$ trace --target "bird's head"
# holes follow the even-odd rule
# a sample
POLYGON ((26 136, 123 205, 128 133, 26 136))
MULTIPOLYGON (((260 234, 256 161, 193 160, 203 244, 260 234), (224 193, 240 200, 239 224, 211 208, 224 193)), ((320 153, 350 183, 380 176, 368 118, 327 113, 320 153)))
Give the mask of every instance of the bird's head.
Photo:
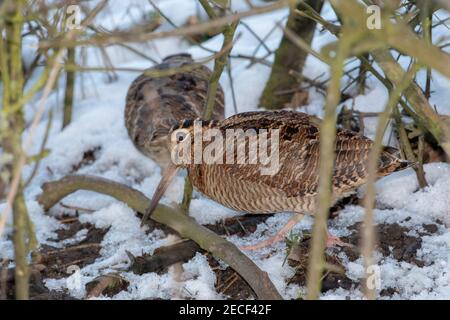
POLYGON ((194 139, 194 120, 183 120, 183 121, 172 127, 170 131, 170 143, 171 159, 173 164, 178 165, 186 164, 189 159, 186 158, 192 155, 190 154, 183 154, 183 150, 190 150, 194 139), (185 161, 181 161, 183 157, 185 161))
POLYGON ((177 53, 179 54, 170 55, 165 57, 162 62, 165 63, 177 64, 182 63, 192 63, 193 61, 192 57, 190 54, 186 53, 177 53))
POLYGON ((219 122, 215 120, 206 121, 206 120, 197 119, 195 120, 184 120, 173 127, 170 131, 170 145, 171 159, 172 163, 178 166, 186 167, 192 164, 198 164, 197 159, 202 159, 201 155, 196 153, 202 152, 204 147, 208 145, 211 140, 210 135, 214 136, 214 133, 221 134, 217 127, 219 122), (204 146, 199 148, 195 146, 198 145, 204 146))
POLYGON ((205 130, 214 128, 219 123, 216 121, 205 121, 198 119, 196 120, 184 120, 171 128, 169 135, 170 137, 170 146, 171 160, 164 173, 154 194, 151 202, 143 218, 142 223, 144 223, 154 210, 158 204, 160 199, 164 194, 173 179, 181 168, 185 168, 195 163, 195 152, 202 152, 202 149, 198 150, 194 146, 196 139, 203 139, 205 130))

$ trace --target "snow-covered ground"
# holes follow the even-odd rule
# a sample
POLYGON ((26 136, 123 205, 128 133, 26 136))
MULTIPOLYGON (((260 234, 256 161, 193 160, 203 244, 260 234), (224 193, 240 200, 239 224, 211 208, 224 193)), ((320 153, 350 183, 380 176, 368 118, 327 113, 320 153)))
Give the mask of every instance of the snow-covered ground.
MULTIPOLYGON (((95 161, 80 168, 77 173, 96 175, 124 183, 151 196, 161 176, 158 166, 135 149, 126 133, 123 115, 126 91, 137 73, 120 72, 117 81, 109 81, 103 73, 86 73, 78 76, 73 121, 64 131, 60 130, 62 92, 55 92, 48 101, 48 108, 55 111, 48 147, 52 153, 41 162, 40 169, 26 193, 27 205, 36 229, 39 242, 57 247, 62 245, 54 241, 57 229, 66 228, 55 217, 72 212, 57 205, 47 216, 35 199, 43 182, 58 179, 72 172, 86 151, 95 150, 95 161)), ((409 228, 411 233, 421 232, 424 224, 434 224, 438 218, 442 223, 436 233, 422 237, 422 245, 417 255, 425 264, 421 267, 389 257, 378 256, 381 270, 381 289, 398 288, 398 292, 390 298, 428 298, 450 299, 450 165, 442 163, 425 165, 429 187, 419 191, 414 172, 410 169, 378 181, 376 221, 380 223, 396 223, 409 228)), ((132 209, 112 198, 88 192, 78 192, 63 200, 65 204, 91 209, 93 213, 80 213, 80 221, 108 230, 101 244, 100 257, 93 263, 82 268, 67 278, 46 280, 47 288, 58 290, 67 289, 73 297, 84 298, 86 294, 84 285, 99 275, 127 269, 129 261, 126 250, 135 255, 151 253, 157 248, 173 241, 173 236, 168 236, 158 230, 147 235, 132 209)), ((198 254, 183 266, 184 272, 180 281, 170 272, 160 275, 153 273, 138 275, 128 272, 120 272, 130 284, 127 291, 120 292, 113 299, 174 298, 221 299, 226 297, 216 292, 214 285, 216 278, 205 256, 198 254)), ((249 65, 249 61, 244 59, 231 59, 238 112, 256 110, 259 98, 271 69, 261 64, 249 65)), ((284 242, 268 248, 247 253, 270 277, 285 299, 296 298, 305 290, 295 284, 287 284, 287 280, 294 274, 294 269, 283 263, 286 254, 284 242)), ((151 8, 147 0, 122 1, 110 0, 106 11, 96 21, 105 27, 126 26, 142 18, 144 12, 149 12, 151 8)), ((135 46, 158 61, 166 55, 186 51, 198 59, 210 54, 178 38, 170 38, 135 46)), ((200 224, 213 223, 239 214, 195 193, 190 213, 200 224)), ((387 100, 387 90, 371 76, 368 81, 369 88, 366 93, 344 103, 362 111, 381 111, 387 100)), ((185 23, 187 17, 202 11, 195 0, 156 0, 163 12, 178 25, 185 23)), ((238 245, 254 243, 278 230, 289 219, 290 213, 275 215, 259 225, 255 233, 247 237, 232 236, 227 239, 238 245)), ((348 227, 363 219, 364 209, 359 206, 347 206, 330 225, 331 232, 339 236, 349 235, 348 227)), ((261 38, 269 33, 277 22, 284 21, 289 11, 283 10, 243 19, 261 38)), ((432 86, 433 93, 431 101, 441 113, 450 114, 450 80, 435 74, 432 86)), ((149 68, 152 63, 120 47, 109 47, 107 51, 115 67, 149 68)), ((236 32, 242 34, 233 49, 233 54, 251 55, 259 41, 241 25, 236 32)), ((298 109, 321 117, 324 97, 310 88, 308 105, 298 109)), ((308 57, 304 74, 312 79, 328 73, 328 67, 313 57, 308 57)), ((361 258, 351 262, 342 254, 347 277, 357 282, 363 275, 363 263, 361 258)), ((323 299, 363 298, 360 289, 337 289, 324 293, 323 299)), ((6 237, 12 232, 10 218, 5 233, 0 240, 0 258, 13 259, 12 242, 6 237)), ((182 199, 183 177, 178 176, 163 201, 167 203, 178 202, 182 199)), ((226 94, 226 114, 231 116, 234 112, 229 78, 225 72, 220 80, 226 94)), ((317 31, 312 48, 317 50, 334 39, 329 33, 317 31)), ((93 49, 86 49, 86 63, 90 66, 102 66, 101 54, 93 49)), ((266 45, 271 49, 276 49, 282 33, 278 28, 267 38, 266 45)), ((48 117, 40 125, 30 155, 38 151, 48 117)), ((203 44, 213 50, 221 46, 222 36, 216 36, 203 44)), ((293 231, 309 230, 314 219, 307 217, 293 231)), ((435 39, 450 34, 449 27, 444 25, 435 30, 435 39)), ((371 137, 375 131, 376 120, 366 121, 366 134, 371 137)), ((247 10, 246 1, 232 0, 235 10, 247 10)), ((31 102, 27 107, 27 118, 31 119, 36 106, 31 102)), ((82 241, 87 233, 81 230, 71 244, 82 241)), ((328 18, 333 19, 330 7, 323 10, 328 18)), ((262 46, 257 53, 260 58, 267 54, 262 46)), ((32 165, 25 168, 24 178, 30 174, 32 165)))

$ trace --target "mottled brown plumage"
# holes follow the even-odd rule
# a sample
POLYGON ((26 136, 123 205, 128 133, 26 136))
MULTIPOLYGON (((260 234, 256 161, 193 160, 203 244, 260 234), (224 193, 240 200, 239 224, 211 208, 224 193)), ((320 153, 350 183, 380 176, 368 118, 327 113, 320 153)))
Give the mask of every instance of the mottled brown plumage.
MULTIPOLYGON (((125 125, 134 144, 140 151, 158 163, 161 167, 166 167, 170 160, 168 133, 171 127, 183 119, 194 119, 202 116, 206 101, 208 83, 211 73, 207 67, 202 66, 189 72, 181 72, 174 75, 154 78, 143 74, 133 81, 127 93, 125 112, 125 125)), ((154 66, 149 70, 164 70, 177 68, 188 65, 192 65, 193 61, 189 54, 179 54, 166 57, 161 64, 154 66)), ((214 108, 213 119, 224 119, 224 97, 223 90, 219 87, 214 108)))
MULTIPOLYGON (((263 174, 261 170, 265 166, 258 161, 254 164, 249 164, 248 152, 245 153, 245 164, 237 164, 237 152, 234 153, 235 164, 225 164, 226 149, 222 149, 224 162, 211 164, 203 163, 198 164, 192 163, 180 166, 187 168, 192 183, 201 193, 227 207, 247 213, 264 213, 287 212, 315 214, 316 206, 316 196, 318 192, 319 174, 319 119, 303 113, 288 111, 277 111, 275 112, 250 112, 238 114, 222 121, 203 122, 202 132, 208 129, 218 129, 225 137, 227 129, 254 129, 260 138, 262 128, 267 131, 269 140, 275 129, 279 129, 279 170, 272 175, 263 174)), ((353 192, 367 181, 369 155, 373 142, 369 139, 351 131, 340 129, 337 133, 335 149, 336 157, 332 181, 333 203, 353 192)), ((407 167, 409 163, 398 158, 394 148, 386 147, 381 154, 378 171, 380 177, 407 167)), ((181 148, 183 143, 194 144, 194 139, 186 139, 194 136, 193 121, 185 121, 172 129, 171 148, 181 148)), ((156 205, 158 197, 162 196, 168 183, 164 177, 150 207, 150 213, 156 205)), ((282 231, 283 235, 299 220, 300 214, 295 216, 282 231)), ((203 142, 203 151, 212 142, 203 142)), ((247 151, 250 139, 245 139, 247 151)), ((283 236, 277 235, 276 240, 280 240, 283 236)), ((273 146, 269 142, 270 152, 273 146)), ((174 169, 167 176, 173 175, 174 169)), ((192 145, 191 152, 195 149, 192 145)))
MULTIPOLYGON (((204 128, 215 128, 220 130, 224 136, 227 129, 254 129, 258 131, 262 129, 268 129, 270 141, 270 130, 279 129, 279 170, 273 175, 265 175, 261 173, 262 164, 191 164, 186 166, 193 184, 198 190, 214 200, 228 207, 249 213, 298 212, 306 212, 313 213, 315 209, 315 198, 318 189, 319 169, 319 119, 303 113, 286 111, 278 112, 251 112, 238 114, 220 122, 213 122, 204 128)), ((347 130, 338 130, 335 149, 336 159, 332 182, 334 199, 336 201, 352 192, 358 187, 365 183, 367 178, 367 165, 370 149, 373 143, 370 139, 347 130)), ((385 176, 392 172, 407 166, 407 162, 399 159, 395 156, 395 149, 386 147, 381 156, 379 166, 379 176, 385 176)), ((203 147, 209 145, 205 142, 203 147)))

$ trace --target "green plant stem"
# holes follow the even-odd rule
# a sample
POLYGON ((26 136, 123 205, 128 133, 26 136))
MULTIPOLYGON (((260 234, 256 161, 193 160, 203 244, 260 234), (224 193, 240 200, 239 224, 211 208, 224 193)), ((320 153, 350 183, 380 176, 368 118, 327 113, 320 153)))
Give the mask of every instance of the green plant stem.
MULTIPOLYGON (((6 41, 2 41, 1 49, 2 61, 2 65, 6 63, 6 69, 2 71, 3 79, 3 88, 6 88, 6 94, 4 98, 3 112, 7 117, 7 125, 9 128, 2 140, 2 144, 5 153, 12 155, 14 160, 13 164, 9 166, 11 172, 16 172, 18 164, 17 159, 23 155, 21 135, 25 126, 22 108, 10 112, 13 106, 22 99, 24 81, 23 77, 22 54, 22 42, 23 10, 25 2, 21 0, 19 1, 9 1, 5 4, 7 9, 4 25, 5 25, 5 37, 6 41)), ((14 254, 16 267, 15 270, 15 281, 16 299, 23 300, 29 298, 29 274, 27 257, 29 252, 27 242, 32 231, 28 227, 31 223, 29 219, 24 197, 22 185, 20 185, 17 193, 12 203, 13 219, 13 232, 14 254)))
MULTIPOLYGON (((219 80, 222 73, 227 63, 228 59, 228 54, 225 54, 216 59, 209 83, 206 104, 203 119, 207 120, 211 119, 216 99, 216 96, 219 84, 219 80)), ((223 32, 224 38, 222 49, 227 48, 233 42, 233 38, 239 21, 235 21, 232 25, 225 27, 223 32)), ((231 51, 231 47, 228 51, 228 53, 231 51)))
POLYGON ((379 159, 381 154, 383 138, 386 128, 391 117, 392 110, 398 103, 404 89, 409 86, 417 71, 415 65, 406 75, 399 85, 392 90, 387 104, 384 110, 379 117, 374 142, 369 155, 367 185, 366 190, 366 194, 364 199, 365 211, 362 233, 362 253, 364 258, 365 274, 365 284, 364 286, 366 298, 372 300, 376 299, 376 287, 368 285, 369 277, 373 274, 369 273, 374 263, 373 253, 376 241, 375 237, 373 211, 376 196, 375 183, 377 176, 379 164, 379 159))
MULTIPOLYGON (((413 169, 415 170, 418 181, 420 188, 424 188, 429 185, 426 180, 422 162, 417 160, 411 145, 398 108, 395 109, 395 121, 398 132, 400 145, 401 145, 401 149, 404 153, 407 159, 411 162, 415 163, 413 169)), ((422 148, 419 148, 419 157, 421 158, 421 153, 424 150, 420 150, 422 148)), ((423 138, 423 134, 419 137, 423 138)))
POLYGON ((332 191, 331 182, 335 156, 334 152, 336 135, 336 108, 340 100, 340 95, 341 79, 343 75, 344 63, 354 39, 343 35, 340 41, 331 66, 331 78, 327 92, 324 116, 320 126, 320 150, 319 179, 318 194, 312 238, 308 268, 307 285, 307 299, 318 299, 320 291, 322 276, 325 264, 324 257, 328 214, 332 199, 332 191))
MULTIPOLYGON (((426 0, 420 0, 418 4, 420 8, 420 15, 422 23, 422 29, 423 37, 425 41, 428 45, 432 45, 432 12, 431 3, 426 0)), ((431 95, 431 80, 432 72, 431 68, 427 68, 426 80, 424 93, 426 98, 429 99, 431 95)))
POLYGON ((188 174, 185 178, 184 190, 183 197, 181 205, 181 211, 186 214, 190 213, 189 212, 189 209, 192 198, 193 191, 193 187, 189 177, 188 174))
MULTIPOLYGON (((229 54, 231 52, 235 31, 240 21, 236 21, 229 25, 225 26, 222 33, 224 37, 223 44, 221 50, 224 54, 220 55, 215 59, 214 68, 212 72, 208 87, 206 103, 203 116, 203 120, 210 120, 212 116, 214 107, 216 102, 216 97, 219 84, 219 80, 227 63, 229 54)), ((188 213, 192 197, 193 187, 188 175, 185 179, 183 199, 181 206, 183 212, 188 213)), ((211 20, 217 18, 217 16, 213 9, 209 4, 207 0, 199 0, 211 20)))
MULTIPOLYGON (((66 78, 65 95, 64 100, 63 117, 63 121, 62 128, 64 128, 71 123, 73 107, 74 90, 75 78, 76 74, 75 71, 66 71, 66 78)), ((75 58, 76 48, 69 48, 67 51, 67 62, 70 64, 75 64, 75 58)))

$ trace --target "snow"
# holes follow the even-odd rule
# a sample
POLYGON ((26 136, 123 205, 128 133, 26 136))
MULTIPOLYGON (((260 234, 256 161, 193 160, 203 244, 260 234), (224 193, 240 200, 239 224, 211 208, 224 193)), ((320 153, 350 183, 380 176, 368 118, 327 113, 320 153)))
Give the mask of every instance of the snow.
POLYGON ((194 198, 199 195, 195 194, 191 202, 190 209, 190 214, 198 223, 203 224, 213 224, 222 220, 223 219, 230 218, 236 216, 236 212, 220 205, 211 200, 202 198, 194 198))
POLYGON ((450 198, 443 196, 450 194, 450 186, 448 182, 450 178, 450 168, 447 164, 435 163, 426 165, 426 180, 431 185, 415 192, 419 188, 417 180, 412 170, 405 171, 404 173, 391 176, 384 179, 377 185, 378 192, 378 201, 383 205, 389 206, 394 208, 407 210, 417 216, 431 217, 442 221, 450 226, 450 198))
MULTIPOLYGON (((26 192, 26 201, 40 243, 57 247, 77 244, 85 238, 87 230, 80 230, 73 238, 56 243, 56 230, 66 227, 55 218, 63 214, 74 214, 73 210, 57 206, 47 216, 35 199, 43 182, 58 179, 73 172, 85 152, 95 150, 96 161, 79 168, 75 173, 96 175, 126 184, 151 196, 162 175, 158 166, 135 149, 128 137, 124 125, 123 113, 126 90, 138 73, 120 72, 117 81, 109 81, 104 73, 92 72, 78 76, 73 122, 61 132, 61 109, 62 93, 54 92, 47 106, 55 111, 48 147, 52 153, 41 162, 40 169, 26 192)), ((160 229, 147 234, 133 210, 112 198, 89 192, 78 192, 62 200, 64 204, 82 207, 95 212, 91 213, 80 211, 80 221, 108 230, 101 244, 100 255, 95 262, 82 268, 73 267, 68 277, 61 279, 45 279, 48 289, 65 290, 76 298, 86 298, 85 284, 102 274, 118 271, 130 284, 128 290, 119 293, 112 299, 144 299, 151 298, 174 299, 222 299, 227 297, 216 292, 214 285, 216 278, 205 257, 199 253, 183 266, 182 274, 173 268, 161 275, 154 273, 138 275, 125 271, 129 264, 127 252, 137 255, 151 253, 157 248, 175 242, 177 237, 164 234, 160 229)), ((409 169, 377 181, 377 208, 375 212, 376 223, 398 223, 418 232, 427 223, 443 222, 436 234, 422 237, 422 246, 417 256, 425 262, 424 268, 377 254, 378 264, 381 269, 381 289, 392 287, 401 289, 392 299, 450 299, 450 183, 450 165, 442 163, 435 163, 424 166, 429 186, 420 191, 413 170, 409 169)), ((259 97, 270 74, 270 68, 260 64, 250 65, 249 60, 233 58, 232 71, 239 112, 257 110, 259 97)), ((271 247, 246 253, 271 279, 284 298, 293 300, 303 295, 306 289, 294 284, 286 284, 295 271, 285 263, 286 250, 284 242, 271 247)), ((142 19, 151 8, 147 0, 135 0, 128 2, 115 0, 108 3, 108 10, 95 20, 105 28, 114 29, 119 23, 123 29, 142 19)), ((198 59, 211 54, 198 47, 191 46, 177 37, 132 45, 158 60, 169 54, 186 51, 198 59)), ((190 213, 200 224, 211 224, 239 214, 195 193, 190 213)), ((368 92, 343 103, 360 111, 371 112, 381 111, 388 97, 386 89, 372 77, 368 79, 368 92)), ((246 237, 231 236, 227 239, 238 245, 253 244, 274 234, 290 218, 289 212, 270 217, 259 225, 254 233, 246 237)), ((188 16, 200 11, 195 0, 167 0, 155 2, 178 25, 184 24, 188 16)), ((338 236, 349 235, 348 227, 363 219, 364 208, 357 206, 346 206, 338 217, 330 223, 330 231, 338 236)), ((243 19, 262 38, 271 31, 277 22, 286 21, 287 9, 243 19)), ((436 73, 432 83, 433 94, 431 101, 441 113, 450 114, 450 80, 436 73)), ((115 46, 105 49, 116 67, 148 68, 152 63, 120 47, 115 46)), ((251 55, 258 41, 241 25, 238 30, 241 36, 231 53, 251 55)), ((311 79, 328 77, 328 67, 310 55, 306 61, 305 75, 311 79)), ((184 177, 180 175, 175 179, 162 202, 168 204, 178 203, 182 199, 184 177)), ((321 117, 323 111, 324 97, 311 88, 309 104, 299 110, 321 117)), ((10 217, 5 232, 0 241, 0 259, 13 259, 13 251, 10 237, 12 230, 10 217)), ((322 299, 363 299, 360 289, 345 290, 341 288, 324 293, 322 299)), ((352 262, 343 257, 347 277, 356 281, 361 279, 364 273, 362 258, 352 262)), ((225 73, 220 80, 226 95, 226 116, 234 114, 229 76, 225 73)), ((318 50, 335 39, 333 35, 317 30, 313 45, 314 50, 318 50)), ((48 119, 48 113, 38 129, 30 155, 38 152, 48 119)), ((94 48, 86 49, 87 65, 94 66, 102 65, 101 55, 94 48)), ((278 46, 282 32, 277 27, 265 42, 272 51, 278 46)), ((306 216, 292 232, 309 232, 314 219, 306 216)), ((217 49, 221 46, 222 36, 217 36, 202 44, 208 48, 217 49)), ((373 136, 376 126, 376 119, 366 119, 366 135, 373 136)), ((234 9, 240 11, 249 9, 244 0, 233 0, 234 9)), ((26 107, 26 119, 31 119, 37 101, 33 101, 26 107)), ((436 30, 436 39, 447 34, 449 30, 442 26, 436 30)), ((323 10, 329 19, 333 19, 332 11, 327 5, 323 10)), ((262 46, 257 53, 257 57, 265 57, 266 51, 262 46)), ((28 177, 32 169, 32 165, 25 167, 24 178, 28 177)), ((423 81, 424 74, 420 73, 418 81, 423 81)), ((171 28, 166 23, 162 30, 171 28)), ((401 60, 405 67, 409 61, 401 60)), ((273 54, 266 59, 273 61, 273 54)))

